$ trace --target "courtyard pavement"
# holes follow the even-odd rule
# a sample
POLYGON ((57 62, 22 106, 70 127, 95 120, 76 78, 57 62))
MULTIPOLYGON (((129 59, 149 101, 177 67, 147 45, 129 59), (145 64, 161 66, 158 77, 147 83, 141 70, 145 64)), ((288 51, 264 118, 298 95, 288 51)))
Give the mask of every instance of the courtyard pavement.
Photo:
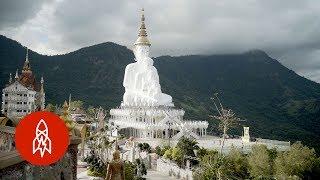
POLYGON ((145 175, 144 177, 148 180, 174 180, 175 178, 169 176, 157 171, 152 170, 148 170, 147 173, 146 177, 145 175))
MULTIPOLYGON (((165 175, 157 171, 152 170, 148 170, 147 174, 148 175, 144 176, 147 180, 174 180, 175 178, 165 175)), ((82 171, 77 174, 77 179, 80 180, 103 180, 103 178, 92 177, 87 175, 87 170, 82 171)))
MULTIPOLYGON (((90 176, 87 175, 87 164, 83 162, 79 161, 78 160, 77 171, 77 179, 80 180, 103 180, 103 178, 94 177, 90 176)), ((174 180, 175 178, 169 176, 157 171, 153 170, 148 170, 146 176, 143 176, 148 180, 174 180)))

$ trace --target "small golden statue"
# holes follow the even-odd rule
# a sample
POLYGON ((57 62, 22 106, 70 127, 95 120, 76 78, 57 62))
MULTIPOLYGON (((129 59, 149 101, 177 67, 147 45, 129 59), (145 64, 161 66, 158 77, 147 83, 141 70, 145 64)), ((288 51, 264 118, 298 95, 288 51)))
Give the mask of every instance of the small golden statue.
POLYGON ((113 153, 113 159, 108 165, 106 180, 124 180, 124 164, 122 160, 120 158, 120 152, 121 151, 117 150, 113 153))
POLYGON ((69 131, 69 135, 73 135, 75 134, 74 130, 75 126, 75 124, 71 117, 69 110, 69 106, 66 100, 63 105, 63 111, 61 116, 60 117, 65 123, 69 131))

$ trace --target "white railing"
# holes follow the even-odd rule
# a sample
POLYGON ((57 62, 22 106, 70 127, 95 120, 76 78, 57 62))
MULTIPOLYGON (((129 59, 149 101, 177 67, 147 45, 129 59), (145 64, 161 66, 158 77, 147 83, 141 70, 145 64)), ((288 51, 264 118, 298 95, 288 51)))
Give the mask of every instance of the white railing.
POLYGON ((223 140, 222 138, 216 137, 209 137, 198 140, 199 146, 202 147, 216 150, 223 153, 229 153, 229 151, 233 148, 235 148, 243 152, 243 153, 247 153, 251 152, 253 144, 254 145, 266 145, 268 149, 275 148, 279 151, 286 151, 290 149, 290 142, 285 141, 281 141, 265 139, 261 139, 257 138, 257 141, 243 142, 241 138, 233 139, 227 139, 223 140))
POLYGON ((273 145, 286 146, 290 146, 290 142, 288 141, 284 141, 274 140, 266 139, 256 138, 256 141, 260 143, 270 144, 273 145))

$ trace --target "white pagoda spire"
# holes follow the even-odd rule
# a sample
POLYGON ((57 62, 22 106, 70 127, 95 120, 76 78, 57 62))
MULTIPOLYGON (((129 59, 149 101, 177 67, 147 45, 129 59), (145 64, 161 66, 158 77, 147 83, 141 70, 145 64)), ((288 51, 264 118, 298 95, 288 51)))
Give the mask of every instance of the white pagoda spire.
POLYGON ((43 110, 45 109, 45 98, 44 83, 44 79, 42 75, 40 82, 41 83, 40 92, 40 102, 39 106, 40 104, 40 109, 43 110))
POLYGON ((43 93, 44 93, 44 89, 43 84, 44 86, 44 79, 42 75, 40 82, 41 83, 41 87, 40 92, 43 93))
POLYGON ((18 70, 19 69, 16 70, 15 79, 18 80, 19 79, 18 70))
POLYGON ((13 83, 12 82, 12 73, 10 73, 9 78, 9 84, 13 83))
POLYGON ((69 95, 69 101, 68 104, 69 102, 68 110, 70 110, 71 104, 71 92, 69 95))
POLYGON ((26 57, 25 61, 28 62, 29 62, 28 55, 28 48, 26 48, 26 57))

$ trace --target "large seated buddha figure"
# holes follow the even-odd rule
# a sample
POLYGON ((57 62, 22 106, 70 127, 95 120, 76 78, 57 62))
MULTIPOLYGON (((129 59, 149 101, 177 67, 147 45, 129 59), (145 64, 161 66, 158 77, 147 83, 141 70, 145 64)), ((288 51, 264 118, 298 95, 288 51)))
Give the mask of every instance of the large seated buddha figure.
POLYGON ((135 63, 132 63, 126 66, 123 84, 125 88, 125 92, 123 98, 123 105, 130 106, 173 106, 172 97, 166 94, 162 93, 161 88, 159 81, 159 76, 157 70, 153 65, 153 60, 149 57, 149 53, 151 44, 147 37, 147 35, 144 20, 145 20, 144 15, 142 10, 141 26, 139 30, 138 38, 135 43, 133 51, 135 56, 135 63))

